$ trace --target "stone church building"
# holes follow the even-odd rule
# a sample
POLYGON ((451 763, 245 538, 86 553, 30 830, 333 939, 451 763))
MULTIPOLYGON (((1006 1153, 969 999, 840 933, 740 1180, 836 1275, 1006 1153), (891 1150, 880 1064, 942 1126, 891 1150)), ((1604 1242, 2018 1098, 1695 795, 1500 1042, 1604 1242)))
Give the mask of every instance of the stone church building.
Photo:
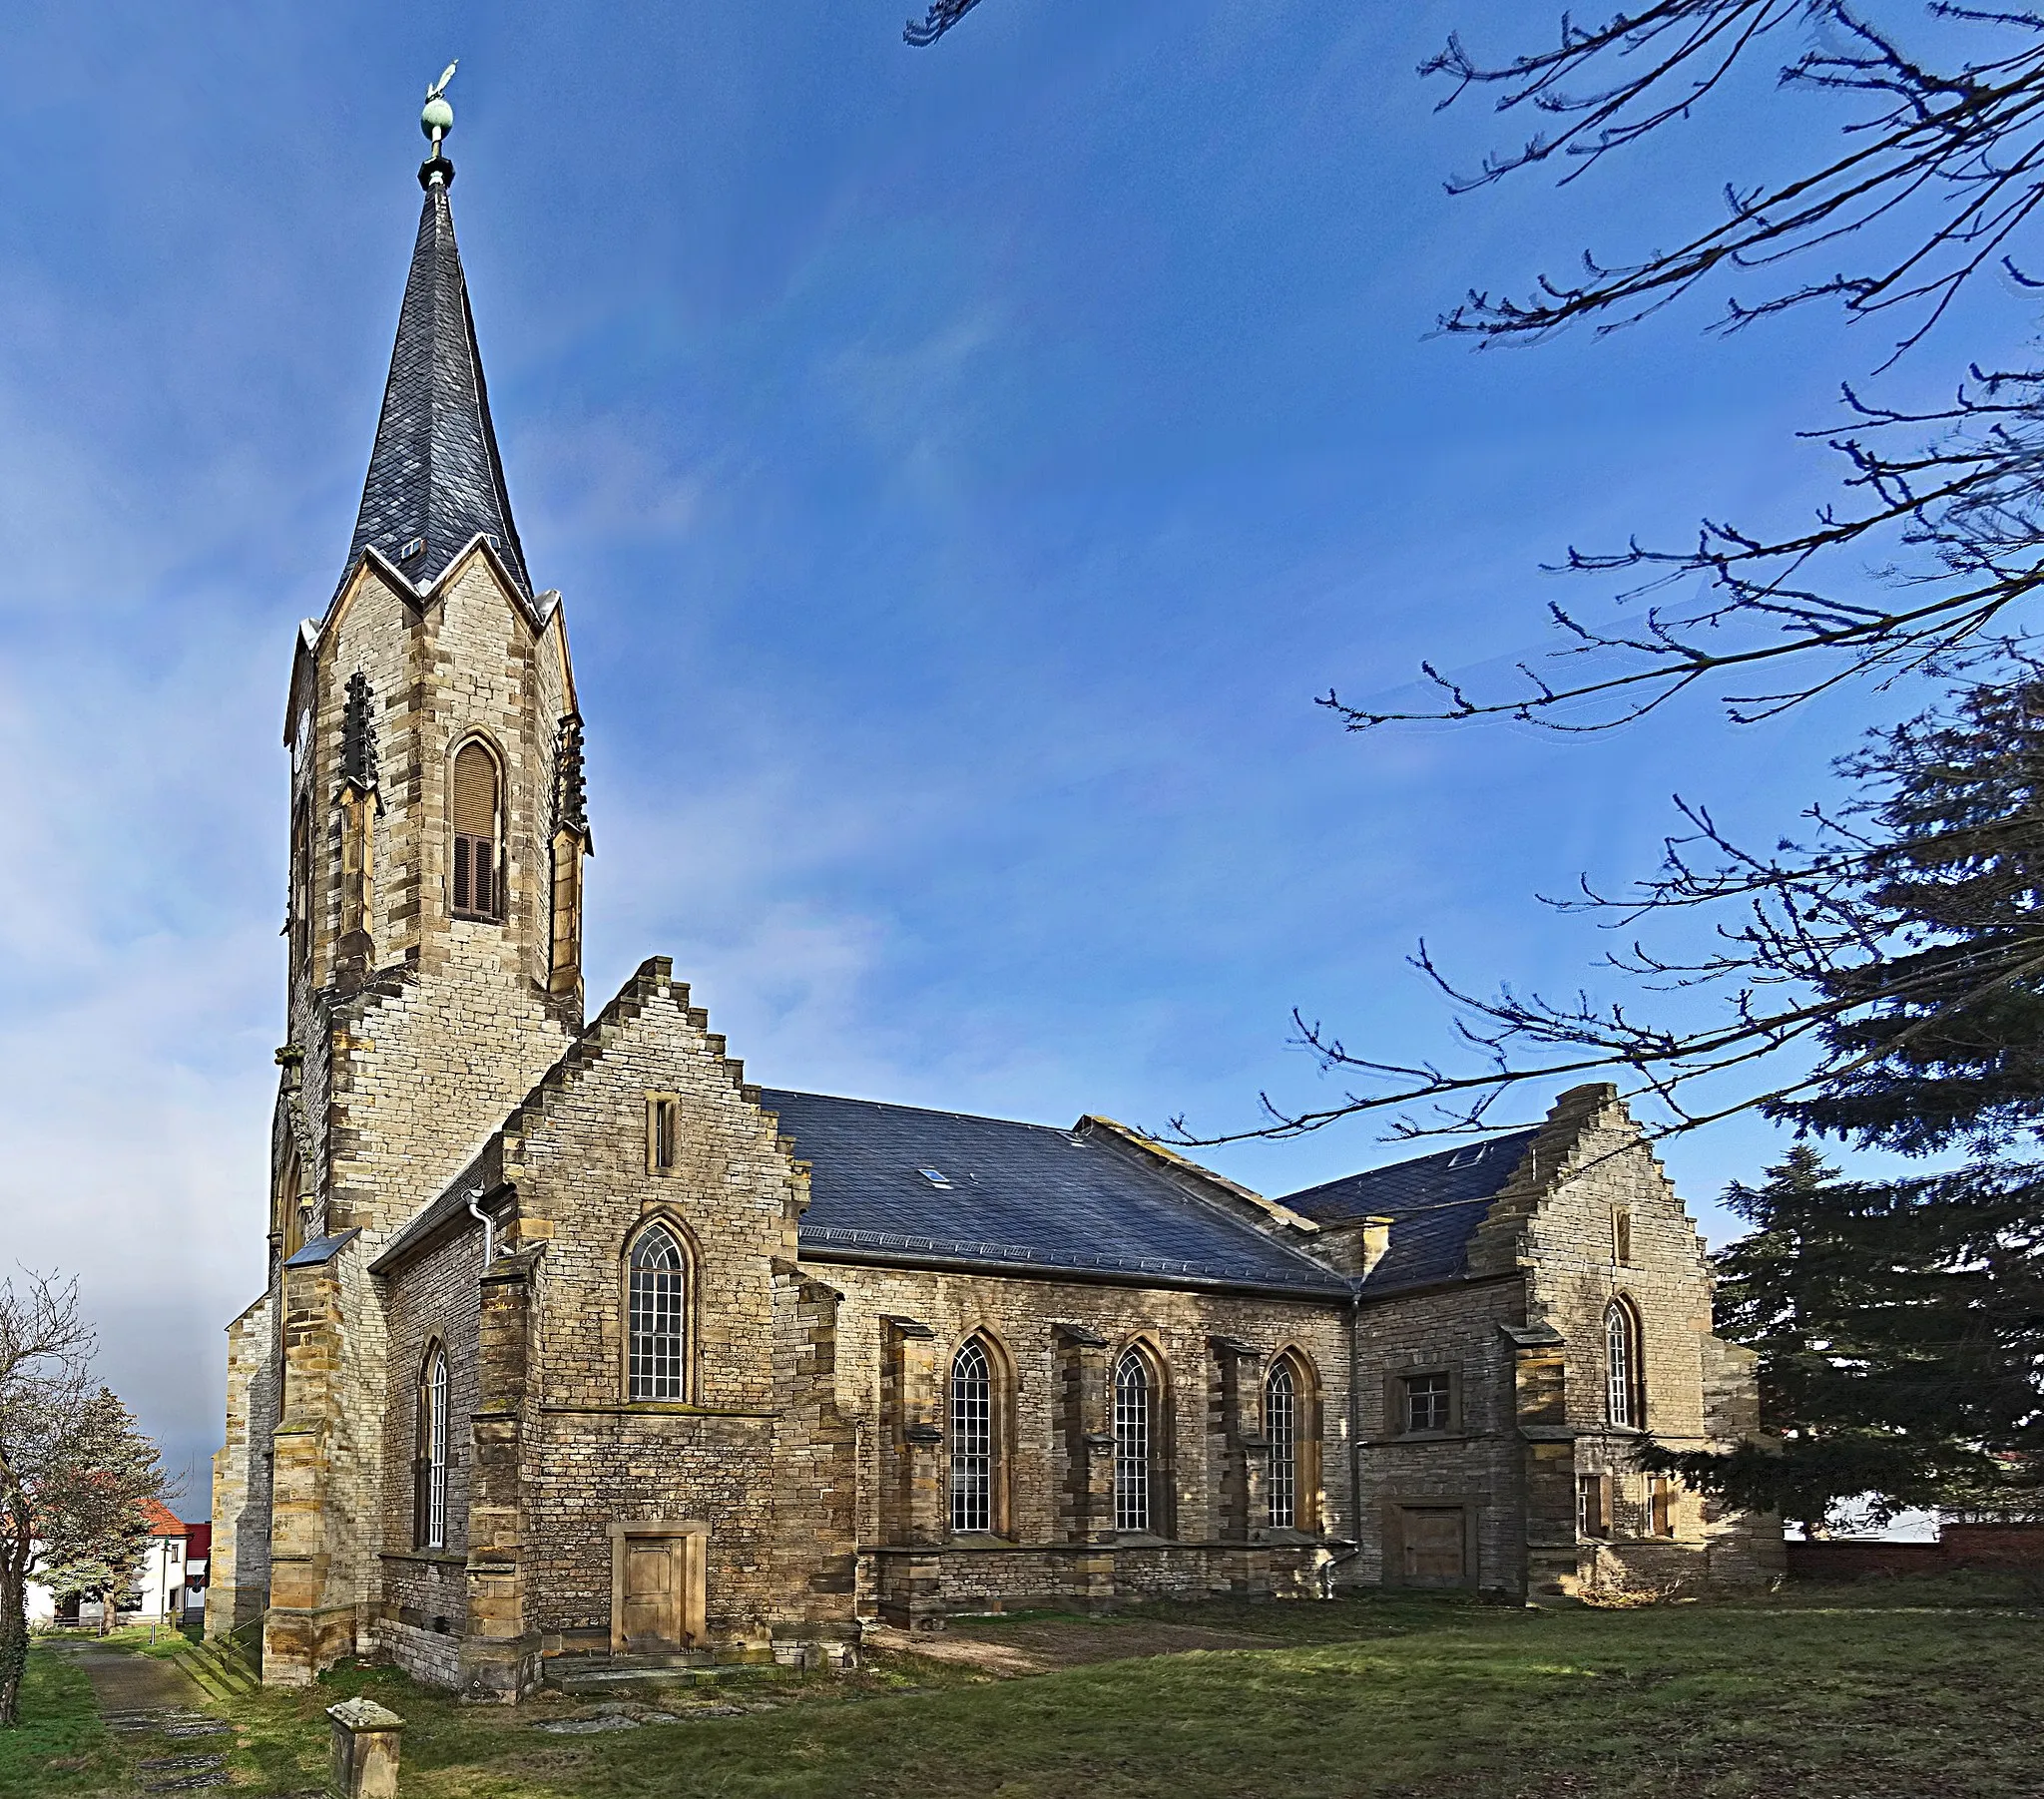
POLYGON ((1536 1597, 1607 1579, 1698 1584, 1768 1578, 1783 1555, 1776 1520, 1724 1512, 1631 1466, 1635 1441, 1729 1445, 1759 1429, 1750 1355, 1714 1337, 1704 1245, 1613 1088, 1563 1093, 1541 1126, 1267 1199, 1099 1116, 1058 1127, 763 1087, 660 956, 586 1017, 581 922, 591 830, 563 601, 534 587, 508 498, 436 140, 361 509, 337 591, 296 637, 285 719, 289 772, 288 1044, 278 1052, 266 1289, 230 1327, 226 1444, 216 1459, 209 1631, 259 1630, 265 1680, 300 1684, 342 1656, 373 1655, 474 1695, 516 1696, 571 1659, 682 1656, 841 1662, 870 1619, 915 1625, 950 1611, 1213 1593, 1309 1597, 1371 1583, 1460 1585, 1536 1597))

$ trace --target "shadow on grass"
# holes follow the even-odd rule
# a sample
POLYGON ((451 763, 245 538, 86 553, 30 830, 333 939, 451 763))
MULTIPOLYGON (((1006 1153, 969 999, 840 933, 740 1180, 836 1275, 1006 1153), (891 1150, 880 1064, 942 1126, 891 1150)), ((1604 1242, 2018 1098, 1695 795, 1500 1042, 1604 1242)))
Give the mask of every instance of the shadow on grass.
MULTIPOLYGON (((1258 1637, 1260 1646, 1104 1660, 999 1682, 909 1657, 846 1681, 823 1676, 754 1699, 748 1713, 569 1738, 532 1728, 575 1708, 560 1700, 507 1708, 463 1705, 387 1669, 347 1667, 299 1693, 266 1691, 235 1704, 237 1782, 249 1795, 306 1791, 324 1777, 326 1704, 365 1691, 405 1716, 404 1799, 1752 1799, 1850 1794, 1855 1799, 2028 1799, 2044 1791, 2043 1613, 1991 1579, 1887 1582, 1623 1611, 1501 1609, 1452 1596, 1401 1595, 1320 1603, 1140 1606, 1101 1620, 1072 1614, 976 1621, 959 1629, 1048 1624, 1137 1640, 1156 1621, 1258 1637)), ((33 1799, 91 1786, 24 1788, 33 1799)))

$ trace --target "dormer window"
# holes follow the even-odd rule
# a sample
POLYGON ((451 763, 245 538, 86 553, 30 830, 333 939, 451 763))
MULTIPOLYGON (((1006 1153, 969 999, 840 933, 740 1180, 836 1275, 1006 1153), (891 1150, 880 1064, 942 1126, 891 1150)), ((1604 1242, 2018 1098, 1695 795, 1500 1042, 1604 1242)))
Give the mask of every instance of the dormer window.
POLYGON ((457 754, 452 773, 450 810, 453 832, 452 909, 457 917, 495 921, 502 917, 500 841, 501 835, 501 785, 497 761, 480 741, 470 741, 457 754))

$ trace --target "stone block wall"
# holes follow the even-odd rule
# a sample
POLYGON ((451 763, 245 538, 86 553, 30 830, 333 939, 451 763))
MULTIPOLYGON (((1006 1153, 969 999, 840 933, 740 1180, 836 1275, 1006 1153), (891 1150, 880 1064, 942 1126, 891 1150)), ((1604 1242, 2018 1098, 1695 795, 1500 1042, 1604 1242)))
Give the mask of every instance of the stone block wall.
MULTIPOLYGON (((1154 1535, 1184 1546, 1346 1537, 1354 1521, 1348 1482, 1349 1404, 1346 1306, 1319 1300, 890 1267, 811 1257, 805 1267, 844 1295, 837 1317, 839 1409, 860 1421, 857 1515, 861 1548, 922 1545, 934 1553, 919 1559, 863 1557, 861 1607, 866 1615, 914 1614, 976 1604, 990 1581, 1004 1590, 1110 1594, 1128 1549, 1099 1569, 1064 1546, 1114 1543, 1111 1370, 1122 1349, 1141 1340, 1168 1378, 1153 1451, 1167 1495, 1154 1535), (997 1540, 1050 1559, 986 1552, 986 1540, 953 1541, 948 1516, 948 1377, 953 1356, 972 1337, 993 1346, 997 1392, 997 1540), (1318 1456, 1301 1457, 1311 1488, 1301 1495, 1312 1529, 1273 1534, 1261 1505, 1269 1453, 1261 1422, 1261 1384, 1273 1358, 1288 1349, 1310 1376, 1301 1419, 1317 1435, 1318 1456), (898 1375, 909 1325, 918 1374, 912 1381, 898 1375), (929 1499, 913 1507, 899 1499, 904 1483, 929 1499), (1260 1497, 1253 1519, 1239 1497, 1251 1489, 1260 1497)), ((1185 1564, 1174 1579, 1207 1591, 1202 1555, 1159 1547, 1160 1566, 1185 1564)))
POLYGON ((1527 1528, 1536 1550, 1564 1532, 1559 1486, 1539 1471, 1544 1457, 1558 1478, 1564 1441, 1573 1483, 1595 1482, 1592 1529, 1578 1535, 1577 1568, 1558 1580, 1640 1584, 1748 1583, 1780 1575, 1780 1520, 1721 1508, 1677 1487, 1671 1495, 1668 1537, 1655 1535, 1648 1480, 1633 1459, 1643 1435, 1674 1448, 1726 1447, 1759 1429, 1750 1353, 1712 1336, 1713 1281, 1706 1246, 1650 1146, 1611 1086, 1597 1083, 1564 1094, 1471 1241, 1471 1273, 1524 1273, 1526 1325, 1555 1337, 1561 1362, 1559 1409, 1533 1433, 1546 1440, 1529 1451, 1526 1483, 1546 1496, 1530 1507, 1527 1528), (1615 1304, 1637 1320, 1637 1361, 1631 1423, 1615 1423, 1611 1413, 1607 1324, 1615 1304))
POLYGON ((452 1685, 460 1635, 465 1631, 469 1503, 473 1463, 472 1420, 477 1407, 481 1230, 471 1226, 443 1240, 392 1278, 377 1282, 387 1341, 380 1464, 372 1508, 378 1530, 372 1550, 377 1576, 374 1631, 377 1647, 416 1677, 452 1685), (419 1547, 414 1495, 420 1376, 429 1347, 437 1342, 445 1351, 450 1371, 445 1544, 437 1548, 419 1547))
POLYGON ((1526 1449, 1519 1428, 1515 1350, 1505 1328, 1524 1322, 1524 1285, 1515 1275, 1366 1302, 1357 1319, 1360 1527, 1352 1578, 1397 1585, 1422 1576, 1405 1566, 1397 1518, 1403 1508, 1466 1509, 1465 1539, 1476 1551, 1462 1577, 1468 1585, 1517 1590, 1522 1583, 1526 1542, 1522 1482, 1526 1449), (1405 1379, 1440 1372, 1449 1377, 1452 1412, 1447 1430, 1415 1434, 1405 1430, 1405 1379))
POLYGON ((293 1478, 318 1490, 291 1502, 323 1511, 331 1521, 318 1599, 290 1609, 320 1615, 316 1641, 278 1656, 279 1665, 319 1666, 334 1652, 328 1619, 352 1610, 351 1648, 369 1648, 385 1603, 380 1556, 388 1450, 382 1432, 392 1386, 410 1381, 388 1365, 381 1305, 366 1264, 457 1172, 479 1137, 509 1113, 568 1047, 579 1025, 580 993, 549 994, 553 751, 559 716, 574 704, 559 610, 542 619, 476 553, 421 605, 366 565, 357 571, 294 668, 290 719, 307 718, 292 785, 314 824, 308 956, 291 968, 289 1022, 300 1065, 286 1073, 308 1141, 315 1233, 364 1232, 339 1269, 340 1362, 323 1388, 325 1411, 314 1438, 297 1429, 290 1449, 293 1478), (505 881, 501 923, 451 917, 448 775, 459 744, 476 733, 486 738, 503 770, 505 881), (348 679, 360 673, 370 684, 379 763, 375 802, 355 808, 374 837, 365 947, 357 936, 342 955, 341 724, 348 679))
POLYGON ((206 1598, 206 1635, 215 1639, 252 1624, 260 1617, 267 1600, 269 1573, 268 1546, 270 1506, 268 1466, 275 1411, 274 1377, 275 1313, 267 1294, 252 1303, 228 1328, 227 1402, 224 1441, 213 1462, 212 1509, 213 1532, 206 1598))

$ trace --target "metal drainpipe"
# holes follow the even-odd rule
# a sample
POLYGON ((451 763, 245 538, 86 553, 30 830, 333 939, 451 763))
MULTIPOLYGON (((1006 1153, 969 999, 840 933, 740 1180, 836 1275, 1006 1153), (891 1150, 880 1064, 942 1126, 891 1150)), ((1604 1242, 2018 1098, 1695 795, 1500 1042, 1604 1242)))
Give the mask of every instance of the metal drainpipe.
POLYGON ((1349 1310, 1348 1349, 1349 1370, 1348 1389, 1351 1538, 1356 1547, 1327 1568, 1327 1586, 1331 1597, 1333 1568, 1359 1555, 1364 1540, 1361 1495, 1362 1456, 1359 1417, 1359 1353, 1358 1344, 1361 1296, 1359 1281, 1351 1290, 1349 1310))
POLYGON ((479 1186, 468 1196, 467 1207, 470 1213, 484 1225, 484 1265, 486 1269, 493 1264, 495 1257, 495 1229, 492 1217, 482 1210, 479 1202, 486 1189, 479 1186))

